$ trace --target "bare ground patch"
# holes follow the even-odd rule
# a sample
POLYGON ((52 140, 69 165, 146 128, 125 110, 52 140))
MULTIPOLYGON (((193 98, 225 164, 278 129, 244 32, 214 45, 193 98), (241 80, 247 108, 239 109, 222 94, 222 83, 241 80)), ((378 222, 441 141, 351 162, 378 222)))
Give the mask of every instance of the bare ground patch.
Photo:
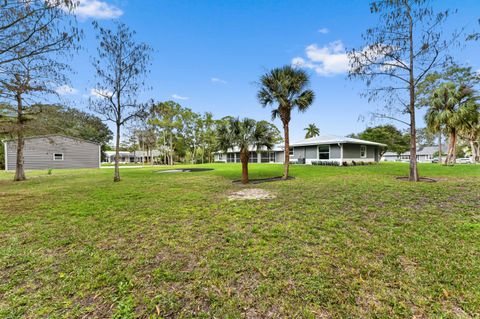
POLYGON ((250 189, 245 189, 231 193, 228 197, 229 201, 238 200, 255 200, 268 199, 272 199, 276 198, 276 195, 266 190, 257 188, 248 188, 250 189))

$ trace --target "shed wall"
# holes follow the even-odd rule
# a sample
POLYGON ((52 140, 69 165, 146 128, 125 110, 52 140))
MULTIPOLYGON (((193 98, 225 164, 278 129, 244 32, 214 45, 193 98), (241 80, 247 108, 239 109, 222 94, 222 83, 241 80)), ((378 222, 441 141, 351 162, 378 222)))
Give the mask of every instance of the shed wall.
MULTIPOLYGON (((55 169, 70 168, 98 168, 100 164, 100 148, 97 144, 61 136, 30 138, 25 139, 24 158, 24 165, 25 169, 44 169, 51 168, 55 169), (54 160, 54 153, 63 154, 63 160, 54 160)), ((17 142, 13 140, 6 142, 6 157, 7 161, 6 170, 15 170, 16 162, 17 142)))

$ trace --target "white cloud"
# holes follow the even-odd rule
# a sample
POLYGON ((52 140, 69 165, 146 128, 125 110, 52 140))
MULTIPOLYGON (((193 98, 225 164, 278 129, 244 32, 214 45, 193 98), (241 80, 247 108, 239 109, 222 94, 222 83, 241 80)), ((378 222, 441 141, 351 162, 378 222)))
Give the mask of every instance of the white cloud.
POLYGON ((103 98, 114 95, 113 94, 113 92, 107 90, 103 90, 94 88, 91 88, 90 91, 90 96, 97 97, 101 97, 103 98))
POLYGON ((213 77, 212 79, 211 77, 211 82, 214 83, 218 83, 224 84, 228 83, 224 80, 217 78, 213 77))
POLYGON ((74 11, 77 16, 81 19, 93 18, 100 19, 110 19, 117 18, 123 15, 123 11, 119 8, 115 6, 104 1, 96 0, 79 0, 77 6, 74 11))
POLYGON ((190 97, 181 96, 177 94, 173 94, 171 97, 174 99, 181 100, 188 100, 189 98, 190 97))
POLYGON ((349 69, 349 60, 342 41, 338 40, 328 44, 327 46, 320 47, 316 44, 312 44, 306 47, 305 52, 307 59, 296 57, 292 59, 292 65, 299 67, 302 67, 312 69, 320 76, 329 76, 346 73, 349 69))
POLYGON ((55 92, 60 95, 74 95, 78 93, 78 90, 69 86, 70 85, 63 85, 56 88, 55 87, 55 92))
POLYGON ((322 34, 326 34, 330 32, 328 28, 321 28, 317 31, 322 34))

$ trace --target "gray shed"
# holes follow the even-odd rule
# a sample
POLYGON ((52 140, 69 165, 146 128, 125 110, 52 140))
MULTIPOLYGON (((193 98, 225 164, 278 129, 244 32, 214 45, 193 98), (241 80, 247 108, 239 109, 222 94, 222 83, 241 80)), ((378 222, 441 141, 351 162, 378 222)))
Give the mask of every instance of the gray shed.
MULTIPOLYGON (((29 170, 32 169, 46 169, 51 168, 55 169, 70 168, 100 168, 101 153, 100 144, 76 138, 60 135, 46 135, 40 136, 26 137, 24 151, 24 168, 29 170)), ((17 153, 17 140, 13 139, 4 141, 5 155, 5 170, 15 170, 17 153)))

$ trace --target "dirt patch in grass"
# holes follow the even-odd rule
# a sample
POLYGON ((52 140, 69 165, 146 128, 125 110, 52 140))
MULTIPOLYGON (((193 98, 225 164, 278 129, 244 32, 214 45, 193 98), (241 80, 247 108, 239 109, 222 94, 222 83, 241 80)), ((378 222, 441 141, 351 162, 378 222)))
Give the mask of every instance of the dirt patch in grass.
MULTIPOLYGON (((437 182, 438 180, 432 178, 420 177, 419 180, 419 182, 437 182)), ((409 177, 403 176, 399 176, 395 178, 398 180, 405 181, 409 181, 409 177)))
MULTIPOLYGON (((267 182, 280 181, 284 181, 286 180, 281 177, 283 176, 279 176, 277 177, 266 178, 258 179, 249 179, 249 183, 252 184, 258 184, 267 182)), ((236 184, 240 184, 243 182, 240 180, 234 180, 233 183, 236 184)), ((290 176, 286 179, 288 180, 292 180, 296 178, 292 176, 291 176, 290 176)))
POLYGON ((248 188, 250 189, 246 189, 232 193, 228 196, 229 201, 240 200, 253 200, 268 199, 272 199, 276 198, 276 196, 270 192, 262 189, 254 188, 248 188))
POLYGON ((157 173, 177 173, 194 172, 199 172, 210 171, 215 170, 212 168, 181 168, 177 169, 173 169, 154 171, 157 173))

